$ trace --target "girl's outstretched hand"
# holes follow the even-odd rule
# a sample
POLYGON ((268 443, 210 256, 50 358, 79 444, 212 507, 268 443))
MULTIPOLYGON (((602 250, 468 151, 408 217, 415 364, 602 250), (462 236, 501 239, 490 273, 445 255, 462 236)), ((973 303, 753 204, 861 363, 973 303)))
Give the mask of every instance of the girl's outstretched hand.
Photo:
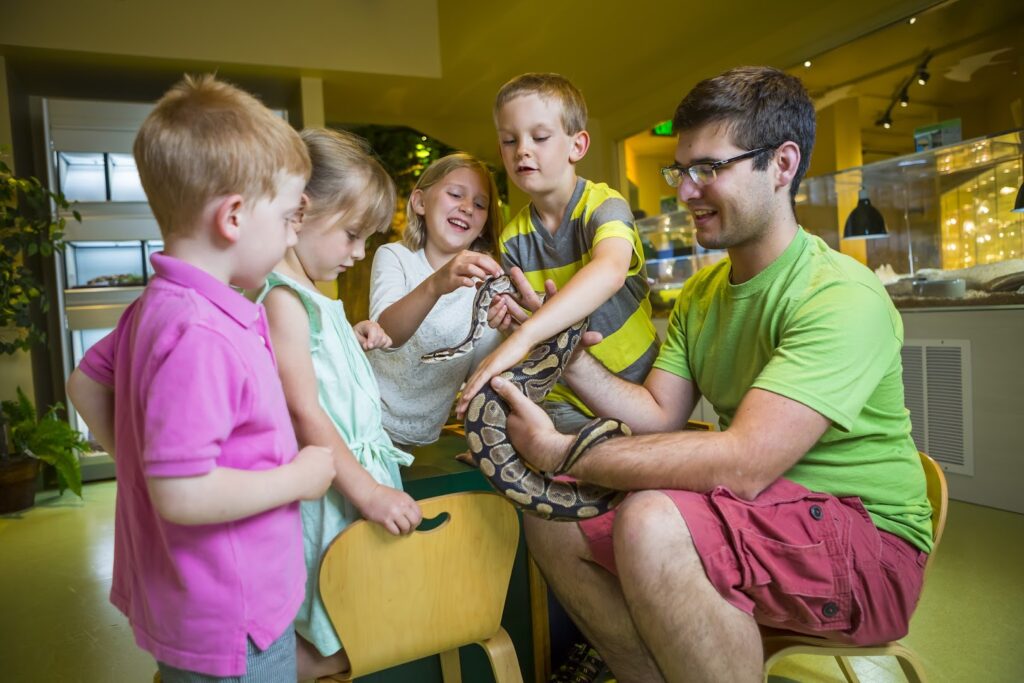
POLYGON ((477 280, 482 281, 488 277, 501 275, 503 271, 496 261, 489 255, 479 252, 468 250, 463 250, 451 259, 431 276, 434 295, 438 297, 454 291, 460 287, 473 286, 477 280))
POLYGON ((406 535, 412 532, 420 523, 422 516, 418 503, 404 492, 379 483, 368 497, 366 502, 360 511, 364 518, 381 525, 390 533, 394 535, 406 535))
POLYGON ((360 344, 364 351, 367 351, 379 348, 388 348, 392 346, 392 339, 377 322, 369 320, 363 320, 352 327, 360 344))

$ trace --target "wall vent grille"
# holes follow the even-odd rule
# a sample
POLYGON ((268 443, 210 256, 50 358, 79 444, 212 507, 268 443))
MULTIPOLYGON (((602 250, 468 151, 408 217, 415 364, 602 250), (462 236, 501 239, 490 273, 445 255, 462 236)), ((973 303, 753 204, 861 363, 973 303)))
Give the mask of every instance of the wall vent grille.
POLYGON ((912 435, 918 448, 927 453, 948 472, 972 476, 974 472, 970 359, 970 340, 905 340, 902 351, 905 404, 911 415, 912 435))

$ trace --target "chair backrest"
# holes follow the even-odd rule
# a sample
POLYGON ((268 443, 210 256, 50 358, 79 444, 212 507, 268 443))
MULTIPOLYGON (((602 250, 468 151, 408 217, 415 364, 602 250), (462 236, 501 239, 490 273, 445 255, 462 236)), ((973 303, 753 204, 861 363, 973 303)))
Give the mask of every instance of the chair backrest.
POLYGON ((933 547, 926 566, 926 573, 934 556, 945 527, 948 504, 948 494, 947 483, 942 469, 935 461, 923 452, 919 452, 921 463, 925 473, 927 486, 927 494, 932 510, 933 547))
POLYGON ((397 538, 376 524, 361 520, 347 527, 329 547, 320 566, 320 590, 324 605, 351 662, 350 677, 355 677, 487 639, 498 631, 519 538, 519 522, 514 507, 499 495, 488 492, 462 492, 419 501, 425 521, 448 515, 438 526, 397 538))

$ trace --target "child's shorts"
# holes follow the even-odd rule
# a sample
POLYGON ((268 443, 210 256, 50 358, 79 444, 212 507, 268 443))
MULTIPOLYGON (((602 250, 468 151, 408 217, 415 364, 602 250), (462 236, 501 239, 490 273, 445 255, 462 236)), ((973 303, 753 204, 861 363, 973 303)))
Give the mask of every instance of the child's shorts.
POLYGON ((592 421, 595 417, 589 416, 570 403, 558 401, 544 401, 540 404, 552 421, 557 431, 567 434, 576 434, 587 424, 592 421))
POLYGON ((297 672, 295 630, 289 625, 281 636, 270 644, 266 650, 260 651, 249 637, 247 641, 246 674, 240 677, 218 677, 176 668, 161 662, 157 662, 161 677, 161 683, 279 683, 283 681, 296 681, 297 672))
MULTIPOLYGON (((674 501, 688 528, 709 580, 728 602, 766 626, 810 634, 859 645, 876 644, 903 637, 919 597, 927 555, 899 537, 876 528, 858 498, 841 498, 814 492, 781 478, 752 501, 742 500, 721 486, 706 494, 673 490, 660 491, 674 501)), ((594 560, 611 573, 616 573, 612 538, 615 511, 578 523, 589 543, 594 560)))

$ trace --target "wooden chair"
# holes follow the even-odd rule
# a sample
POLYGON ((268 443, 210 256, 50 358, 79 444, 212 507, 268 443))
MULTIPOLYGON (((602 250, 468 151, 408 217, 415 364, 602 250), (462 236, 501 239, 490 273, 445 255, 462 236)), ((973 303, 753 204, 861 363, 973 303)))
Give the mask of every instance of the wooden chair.
POLYGON ((419 501, 425 523, 408 537, 394 537, 378 525, 364 521, 355 522, 340 534, 328 549, 321 564, 320 589, 325 607, 352 664, 348 672, 319 681, 344 681, 439 653, 445 683, 461 683, 459 647, 473 643, 483 646, 489 658, 496 683, 522 683, 522 676, 512 641, 500 623, 519 539, 519 521, 514 507, 494 492, 461 492, 419 501), (437 526, 428 530, 426 520, 436 520, 437 526))
MULTIPOLYGON (((919 658, 908 646, 898 641, 871 646, 846 645, 814 637, 782 632, 773 632, 763 637, 764 651, 764 677, 767 682, 769 672, 774 664, 790 654, 804 654, 834 656, 848 683, 858 683, 858 678, 847 658, 856 656, 895 656, 909 683, 921 683, 926 680, 923 667, 919 658)), ((933 548, 925 567, 925 577, 932 563, 945 526, 948 498, 946 481, 942 470, 938 464, 924 453, 920 453, 920 459, 926 475, 928 499, 932 509, 933 548)))

